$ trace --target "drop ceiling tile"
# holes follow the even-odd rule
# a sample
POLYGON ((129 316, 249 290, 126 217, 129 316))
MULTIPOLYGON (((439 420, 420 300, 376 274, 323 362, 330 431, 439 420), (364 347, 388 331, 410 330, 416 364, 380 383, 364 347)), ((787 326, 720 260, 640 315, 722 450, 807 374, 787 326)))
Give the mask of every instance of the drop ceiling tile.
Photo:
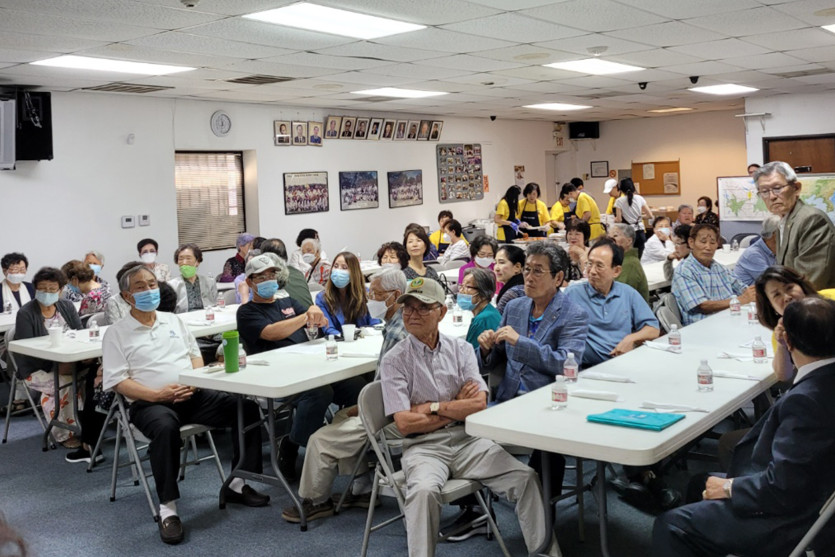
POLYGON ((408 88, 435 90, 440 90, 459 93, 466 92, 474 93, 481 90, 493 88, 493 86, 482 85, 481 83, 466 83, 461 81, 457 82, 446 80, 430 80, 426 81, 409 82, 408 88))
POLYGON ((443 80, 455 83, 474 84, 481 86, 490 86, 485 84, 491 83, 495 86, 518 86, 522 84, 531 83, 530 80, 493 73, 475 73, 446 78, 443 80))
POLYGON ((342 9, 413 23, 436 26, 472 19, 489 16, 499 11, 482 5, 475 4, 461 0, 422 0, 418 1, 408 0, 319 0, 318 3, 342 9))
POLYGON ((501 10, 513 11, 542 6, 560 1, 568 1, 566 0, 514 0, 511 8, 507 0, 469 0, 469 2, 495 8, 501 10))
POLYGON ((578 91, 584 88, 574 85, 569 85, 562 81, 541 81, 537 82, 516 85, 515 88, 520 90, 537 93, 542 92, 565 93, 569 93, 578 91))
POLYGON ((723 35, 679 21, 671 21, 642 27, 610 32, 606 34, 627 40, 636 40, 660 47, 667 47, 695 43, 700 43, 727 38, 723 35))
POLYGON ((317 50, 318 53, 328 55, 362 57, 374 59, 384 60, 392 62, 410 62, 440 57, 444 55, 436 51, 414 48, 402 48, 389 45, 378 44, 370 41, 357 41, 349 44, 326 48, 317 50))
POLYGON ((775 53, 763 54, 758 55, 729 58, 722 61, 739 67, 755 70, 774 67, 780 67, 795 64, 802 64, 803 60, 781 53, 773 52, 775 53))
POLYGON ((833 4, 831 0, 796 0, 773 6, 774 10, 790 15, 802 21, 815 26, 819 26, 835 24, 835 12, 832 12, 833 4), (816 15, 816 11, 828 10, 830 14, 825 16, 816 15))
POLYGON ((747 36, 742 39, 743 41, 759 45, 773 51, 784 51, 825 46, 829 46, 835 43, 835 35, 819 28, 808 28, 795 30, 789 33, 767 33, 747 36))
POLYGON ((265 62, 257 60, 236 61, 230 64, 219 64, 218 68, 251 74, 261 74, 299 78, 310 77, 316 77, 325 75, 334 74, 333 70, 294 65, 273 63, 265 62))
MULTIPOLYGON (((235 0, 233 3, 228 0, 200 0, 199 6, 191 10, 205 13, 227 15, 242 15, 272 9, 293 3, 298 0, 235 0)), ((173 4, 171 0, 134 0, 139 3, 155 6, 164 6, 169 7, 173 4)))
POLYGON ((632 40, 625 40, 599 33, 591 33, 582 36, 537 43, 533 46, 546 48, 558 51, 569 52, 584 55, 590 55, 589 48, 600 47, 606 47, 606 49, 601 56, 607 56, 627 53, 637 51, 648 50, 649 46, 641 42, 641 37, 637 36, 632 40))
POLYGON ((436 68, 443 68, 468 71, 471 72, 488 72, 521 67, 528 65, 520 62, 508 62, 461 54, 457 55, 416 62, 415 65, 436 68))
POLYGON ((753 86, 760 87, 761 83, 774 79, 774 76, 760 71, 746 71, 742 70, 725 74, 715 74, 711 75, 711 79, 719 81, 744 83, 753 86))
POLYGON ((655 13, 668 18, 677 20, 758 7, 761 3, 754 0, 700 0, 696 1, 690 0, 664 0, 660 2, 656 0, 619 0, 619 2, 655 13))
POLYGON ((107 45, 85 50, 81 54, 87 56, 104 58, 128 60, 132 61, 196 67, 219 67, 225 64, 231 64, 240 60, 235 58, 172 52, 166 50, 135 46, 125 43, 112 43, 107 45))
POLYGON ((730 73, 740 68, 728 64, 711 61, 671 66, 660 68, 666 71, 690 76, 691 75, 703 76, 704 75, 730 73))
POLYGON ((500 70, 493 73, 498 75, 524 79, 530 81, 551 81, 555 79, 575 77, 574 76, 578 75, 574 72, 569 72, 541 66, 531 66, 527 67, 505 70, 500 70))
POLYGON ((475 56, 496 60, 518 63, 524 65, 539 65, 563 60, 567 60, 576 58, 573 54, 527 44, 523 44, 511 47, 481 51, 472 53, 475 56))
POLYGON ((705 43, 699 43, 670 47, 669 50, 690 55, 706 60, 717 60, 730 57, 736 57, 751 56, 765 54, 771 50, 733 38, 728 39, 718 40, 705 43))
POLYGON ((608 0, 595 0, 591 3, 587 0, 570 0, 565 2, 523 10, 518 13, 556 23, 581 30, 601 32, 662 23, 665 19, 655 14, 653 10, 646 10, 634 8, 608 0))
POLYGON ((772 33, 788 32, 792 30, 809 26, 801 21, 788 16, 770 7, 757 8, 711 15, 688 19, 686 23, 709 30, 737 37, 771 32, 772 33))
POLYGON ((621 55, 617 55, 612 57, 616 61, 648 68, 655 68, 672 65, 694 63, 701 60, 697 57, 673 51, 669 49, 654 49, 638 52, 633 52, 621 55))
POLYGON ((256 59, 282 55, 292 53, 292 50, 223 39, 192 34, 184 32, 166 32, 139 38, 127 42, 133 45, 193 54, 214 55, 221 53, 226 56, 238 58, 256 59))
POLYGON ((64 16, 63 17, 9 9, 0 9, 0 31, 19 32, 24 29, 29 33, 37 35, 62 36, 108 42, 129 40, 152 33, 149 29, 136 26, 113 23, 106 25, 96 22, 64 16))
POLYGON ((376 39, 377 43, 408 48, 418 48, 451 53, 467 53, 513 46, 511 42, 444 30, 440 29, 429 28, 418 31, 376 39))
POLYGON ((337 56, 327 55, 310 52, 297 52, 291 54, 275 57, 264 58, 262 61, 282 64, 290 64, 306 66, 314 68, 326 68, 343 71, 369 69, 390 65, 392 62, 345 56, 337 56))
POLYGON ((189 28, 188 32, 192 34, 225 39, 294 50, 313 50, 355 42, 355 39, 279 26, 257 21, 238 18, 232 18, 189 28))
POLYGON ((351 84, 356 85, 355 89, 361 88, 363 89, 383 87, 396 87, 416 80, 413 76, 407 75, 403 76, 383 75, 378 73, 353 71, 355 72, 336 73, 318 79, 324 81, 351 84))
POLYGON ((26 50, 50 52, 55 53, 70 53, 88 48, 99 46, 104 44, 103 42, 64 36, 38 35, 4 31, 6 32, 0 33, 0 49, 4 47, 21 50, 26 50))
POLYGON ((411 77, 413 80, 418 79, 430 80, 428 79, 445 79, 455 77, 467 73, 475 73, 473 72, 466 72, 459 70, 425 66, 413 62, 408 64, 398 64, 375 68, 375 72, 385 75, 391 75, 405 77, 411 77))
POLYGON ((835 45, 831 46, 806 49, 792 50, 785 53, 788 55, 809 62, 827 62, 835 60, 835 45))
POLYGON ((512 13, 505 13, 443 26, 444 29, 481 36, 502 39, 519 43, 520 38, 524 37, 524 42, 530 42, 545 41, 582 35, 583 31, 563 26, 550 21, 545 21, 512 13))
POLYGON ((27 63, 50 58, 52 54, 39 51, 34 51, 20 50, 0 47, 0 62, 13 63, 27 63))
POLYGON ((630 80, 615 78, 607 76, 582 76, 560 81, 567 86, 574 86, 584 88, 604 88, 624 85, 626 83, 636 83, 643 80, 639 76, 641 72, 633 72, 634 80, 630 80))

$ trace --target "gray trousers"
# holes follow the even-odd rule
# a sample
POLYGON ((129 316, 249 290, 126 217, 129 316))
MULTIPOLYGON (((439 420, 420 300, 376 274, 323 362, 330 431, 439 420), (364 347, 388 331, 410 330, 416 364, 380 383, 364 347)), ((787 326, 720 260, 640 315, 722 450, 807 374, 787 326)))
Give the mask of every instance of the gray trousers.
POLYGON ((405 511, 409 553, 410 557, 431 557, 435 554, 440 518, 440 489, 449 478, 478 480, 495 493, 516 503, 516 512, 528 551, 532 555, 549 543, 545 554, 554 557, 561 555, 556 539, 551 536, 551 527, 546 522, 540 485, 536 473, 492 441, 467 435, 463 426, 455 426, 405 440, 402 462, 407 482, 405 511))

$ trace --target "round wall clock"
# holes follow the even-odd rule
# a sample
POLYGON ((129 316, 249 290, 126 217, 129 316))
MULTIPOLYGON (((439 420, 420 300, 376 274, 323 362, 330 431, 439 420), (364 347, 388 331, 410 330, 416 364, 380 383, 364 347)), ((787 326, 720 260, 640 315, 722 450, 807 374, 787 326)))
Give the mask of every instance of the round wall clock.
POLYGON ((223 137, 227 135, 231 129, 231 118, 225 111, 219 110, 212 114, 210 121, 210 126, 213 133, 219 137, 223 137))

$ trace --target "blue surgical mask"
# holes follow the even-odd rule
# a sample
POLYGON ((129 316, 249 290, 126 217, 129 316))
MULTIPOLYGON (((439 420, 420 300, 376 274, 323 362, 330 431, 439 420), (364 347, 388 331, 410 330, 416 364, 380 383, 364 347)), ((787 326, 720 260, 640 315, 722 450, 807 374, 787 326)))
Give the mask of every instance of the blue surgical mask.
POLYGON ((277 280, 266 280, 256 285, 256 287, 259 297, 267 299, 272 299, 278 290, 278 285, 277 280))
POLYGON ((70 283, 69 282, 66 286, 67 289, 72 292, 78 294, 76 293, 80 293, 80 289, 76 286, 70 283))
POLYGON ((36 300, 44 306, 51 306, 57 303, 59 297, 59 293, 51 293, 40 291, 36 291, 35 296, 36 300))
POLYGON ((472 295, 459 293, 457 296, 457 303, 460 308, 465 311, 472 310, 474 306, 473 307, 472 295))
POLYGON ((102 270, 102 266, 97 264, 91 264, 88 264, 90 268, 91 269, 93 270, 95 276, 98 277, 100 274, 102 270))
POLYGON ((333 269, 330 274, 330 278, 334 285, 338 288, 343 288, 350 283, 350 275, 349 271, 341 269, 333 269))
POLYGON ((150 312, 156 310, 160 303, 161 296, 160 294, 160 290, 157 288, 134 293, 133 296, 137 310, 145 312, 150 312))

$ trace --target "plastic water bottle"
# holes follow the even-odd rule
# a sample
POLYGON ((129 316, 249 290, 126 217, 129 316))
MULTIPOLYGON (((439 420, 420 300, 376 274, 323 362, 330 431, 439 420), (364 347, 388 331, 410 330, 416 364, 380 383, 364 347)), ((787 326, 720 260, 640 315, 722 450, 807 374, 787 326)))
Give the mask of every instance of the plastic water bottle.
POLYGON ((671 351, 677 353, 681 353, 682 349, 682 342, 681 333, 678 329, 678 326, 675 324, 671 324, 671 329, 668 335, 668 343, 671 348, 671 351))
POLYGON ((737 316, 741 315, 741 305, 739 299, 734 294, 730 300, 730 316, 737 316))
POLYGON ((7 314, 11 314, 12 312, 12 305, 10 301, 5 302, 4 311, 7 314))
POLYGON ((731 245, 731 251, 738 251, 739 247, 739 244, 737 240, 735 239, 734 239, 731 245))
POLYGON ((243 344, 239 344, 238 353, 239 366, 239 370, 246 368, 246 363, 247 355, 242 345, 243 344))
POLYGON ((753 358, 755 363, 767 363, 767 356, 766 347, 760 336, 755 336, 752 346, 753 358))
POLYGON ((212 307, 207 307, 205 310, 205 321, 206 321, 210 323, 214 323, 215 319, 215 313, 212 307))
POLYGON ((754 325, 759 324, 756 307, 755 303, 749 303, 747 311, 747 317, 749 325, 754 325))
POLYGON ((566 361, 565 361, 563 369, 563 375, 566 382, 572 383, 577 382, 578 376, 578 369, 579 367, 572 352, 568 352, 566 361))
POLYGON ((463 312, 458 304, 455 304, 453 310, 452 316, 454 326, 463 326, 463 312))
POLYGON ((94 342, 100 340, 100 329, 98 324, 95 320, 88 329, 89 333, 89 339, 94 342))
POLYGON ((713 372, 709 365, 707 360, 703 358, 697 370, 698 388, 699 392, 713 392, 713 372))
POLYGON ((567 407, 567 402, 568 396, 566 384, 564 376, 558 375, 551 389, 552 401, 551 410, 562 410, 567 407))
POLYGON ((225 298, 223 295, 219 295, 216 301, 216 306, 220 309, 221 309, 225 308, 226 302, 225 303, 225 298))
POLYGON ((453 297, 452 294, 447 294, 445 301, 445 304, 448 310, 448 311, 452 312, 454 310, 455 302, 453 297))
POLYGON ((333 335, 329 335, 326 344, 326 360, 338 360, 338 347, 333 335))
POLYGON ((208 280, 211 282, 215 281, 213 273, 209 272, 207 275, 208 280))

